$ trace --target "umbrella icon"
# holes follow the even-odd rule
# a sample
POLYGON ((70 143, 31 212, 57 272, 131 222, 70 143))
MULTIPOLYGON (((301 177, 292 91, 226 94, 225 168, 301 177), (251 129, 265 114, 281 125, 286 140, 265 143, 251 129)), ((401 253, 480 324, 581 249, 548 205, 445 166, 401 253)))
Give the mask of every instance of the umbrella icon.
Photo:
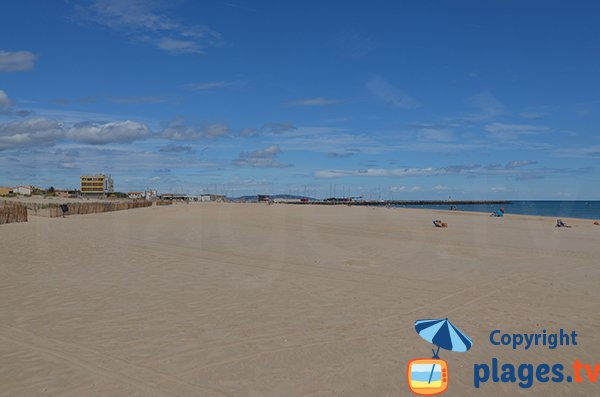
MULTIPOLYGON (((437 346, 437 351, 432 349, 433 355, 433 359, 439 359, 439 352, 440 348, 447 350, 458 352, 466 352, 471 348, 472 342, 470 338, 460 330, 446 318, 444 319, 433 319, 417 320, 415 323, 415 329, 420 336, 427 341, 437 346)), ((430 383, 436 365, 434 365, 430 374, 428 383, 430 383)))

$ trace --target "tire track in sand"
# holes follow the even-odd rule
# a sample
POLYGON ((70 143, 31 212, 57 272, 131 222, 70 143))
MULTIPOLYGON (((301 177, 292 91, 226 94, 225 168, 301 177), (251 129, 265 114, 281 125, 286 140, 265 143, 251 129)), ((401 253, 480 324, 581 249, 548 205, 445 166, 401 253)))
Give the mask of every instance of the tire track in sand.
POLYGON ((86 347, 45 337, 41 337, 21 329, 0 324, 0 339, 15 344, 19 345, 36 353, 65 361, 75 368, 84 370, 93 375, 133 386, 148 396, 161 396, 184 397, 196 395, 226 397, 234 396, 217 388, 192 384, 173 376, 148 368, 139 366, 86 347), (160 385, 169 386, 169 390, 182 390, 182 393, 164 390, 160 385))

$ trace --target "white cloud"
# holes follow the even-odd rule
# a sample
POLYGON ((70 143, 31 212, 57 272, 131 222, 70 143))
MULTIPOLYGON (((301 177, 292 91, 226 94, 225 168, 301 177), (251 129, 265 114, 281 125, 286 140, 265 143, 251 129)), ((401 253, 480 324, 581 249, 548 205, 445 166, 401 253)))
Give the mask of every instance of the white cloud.
POLYGON ((358 170, 323 170, 315 172, 315 177, 320 178, 334 178, 350 176, 375 177, 398 177, 421 176, 425 176, 438 175, 446 173, 444 169, 437 169, 428 167, 430 168, 413 168, 391 169, 383 169, 373 168, 358 170))
POLYGON ((203 136, 207 138, 214 138, 227 136, 230 132, 230 130, 228 126, 220 124, 212 124, 203 128, 203 136))
POLYGON ((263 133, 272 134, 281 134, 296 130, 298 129, 294 126, 288 123, 268 123, 270 124, 266 124, 262 127, 262 131, 263 133))
POLYGON ((201 48, 198 43, 191 40, 182 40, 165 37, 159 39, 156 43, 157 47, 163 50, 176 54, 194 53, 205 54, 205 53, 201 48))
POLYGON ((301 99, 288 102, 288 105, 293 106, 303 106, 307 107, 314 106, 326 106, 333 105, 341 103, 341 101, 336 99, 330 99, 322 97, 314 97, 316 98, 301 99))
POLYGON ((36 55, 28 51, 18 51, 14 52, 0 51, 0 72, 10 72, 25 71, 33 69, 35 62, 37 58, 36 55))
POLYGON ((537 164, 539 162, 532 160, 513 160, 515 161, 511 161, 506 164, 505 168, 509 169, 514 168, 525 167, 525 166, 537 164))
POLYGON ((122 32, 142 42, 148 42, 163 50, 174 54, 191 53, 203 53, 205 48, 217 46, 222 44, 221 34, 203 25, 187 25, 168 17, 165 9, 169 6, 170 2, 163 2, 136 0, 95 0, 90 5, 82 6, 76 6, 76 18, 81 23, 93 23, 111 29, 122 32))
POLYGON ((403 109, 408 109, 420 107, 421 103, 394 86, 379 76, 374 76, 367 84, 368 90, 377 98, 391 106, 403 109))
POLYGON ((244 128, 240 130, 239 135, 243 137, 250 137, 266 135, 278 135, 287 134, 299 130, 294 125, 287 123, 270 123, 263 125, 260 129, 252 128, 244 128))
POLYGON ((222 137, 229 135, 230 131, 228 126, 220 124, 212 124, 199 129, 197 128, 187 126, 182 118, 178 118, 173 121, 164 129, 160 135, 162 138, 177 141, 189 141, 222 137))
MULTIPOLYGON (((214 139, 227 136, 231 133, 228 126, 220 124, 211 124, 199 129, 186 126, 181 119, 175 120, 161 131, 154 132, 146 124, 130 120, 120 121, 103 120, 99 121, 82 121, 78 118, 61 122, 54 118, 44 117, 36 117, 23 120, 0 123, 0 150, 54 145, 60 141, 68 141, 90 145, 105 145, 111 143, 119 144, 154 138, 176 141, 190 141, 204 139, 214 139)), ((0 96, 0 99, 5 103, 9 103, 9 99, 0 96)), ((192 148, 183 150, 189 153, 193 152, 192 148)), ((160 151, 167 152, 168 148, 160 151)))
POLYGON ((417 192, 422 190, 423 189, 419 186, 394 186, 390 187, 390 189, 391 192, 417 192))
POLYGON ((418 130, 417 134, 420 139, 431 141, 447 142, 454 141, 456 138, 451 130, 432 127, 423 127, 418 130))
POLYGON ((161 147, 158 152, 167 153, 174 153, 179 155, 184 154, 191 154, 195 152, 192 146, 186 145, 175 145, 172 144, 161 147))
POLYGON ((64 126, 60 123, 54 120, 39 118, 34 118, 25 120, 8 122, 0 125, 0 150, 13 149, 13 148, 33 146, 45 146, 50 145, 64 137, 64 126))
POLYGON ((278 145, 272 145, 263 149, 250 152, 242 152, 238 158, 233 161, 233 164, 239 166, 245 166, 263 168, 281 168, 290 167, 290 164, 283 164, 276 161, 276 158, 280 155, 281 151, 278 145))
POLYGON ((495 122, 497 123, 492 123, 485 126, 484 130, 494 137, 498 139, 515 139, 522 135, 532 135, 539 134, 545 132, 549 130, 549 128, 545 126, 540 126, 524 124, 509 124, 501 123, 495 122))
POLYGON ((62 123, 52 119, 42 118, 31 118, 24 120, 7 122, 0 125, 0 150, 19 148, 24 147, 47 146, 52 145, 62 140, 69 140, 80 143, 96 145, 101 145, 111 143, 126 143, 142 139, 147 139, 152 135, 149 128, 143 124, 127 120, 103 123, 95 123, 89 122, 76 124, 69 128, 62 123))
POLYGON ((185 87, 190 90, 195 91, 199 91, 215 89, 223 88, 235 85, 240 82, 234 81, 207 81, 209 82, 195 83, 187 84, 185 87))
POLYGON ((78 165, 76 163, 72 162, 60 162, 58 165, 59 168, 64 169, 79 169, 78 165))
POLYGON ((561 157, 589 157, 600 158, 600 146, 596 145, 597 146, 591 146, 575 148, 565 148, 556 150, 556 154, 561 157))
MULTIPOLYGON (((488 165, 484 166, 479 164, 461 165, 451 165, 437 168, 431 167, 415 168, 398 168, 394 169, 376 168, 371 168, 359 170, 320 170, 315 173, 315 177, 323 179, 347 177, 416 177, 437 176, 460 175, 470 177, 484 176, 491 177, 511 177, 519 179, 531 179, 544 176, 548 174, 567 173, 572 172, 568 169, 522 169, 525 165, 536 164, 532 161, 509 162, 504 168, 498 165, 488 165)), ((446 186, 438 185, 433 190, 443 190, 446 186)))
POLYGON ((243 137, 247 137, 256 136, 260 133, 259 132, 257 129, 253 128, 244 128, 240 130, 239 135, 243 137))
POLYGON ((77 142, 89 144, 126 143, 148 138, 152 132, 146 125, 128 120, 126 121, 120 121, 104 123, 78 123, 67 131, 66 136, 67 138, 77 142))
POLYGON ((12 104, 12 102, 6 93, 2 90, 0 90, 0 109, 10 107, 12 104))
POLYGON ((355 150, 355 151, 346 149, 345 151, 336 152, 334 151, 328 153, 328 157, 333 158, 347 158, 353 156, 359 152, 359 150, 355 150))
POLYGON ((537 120, 542 119, 545 117, 549 116, 549 113, 543 112, 523 112, 519 114, 522 118, 523 118, 531 120, 537 120))

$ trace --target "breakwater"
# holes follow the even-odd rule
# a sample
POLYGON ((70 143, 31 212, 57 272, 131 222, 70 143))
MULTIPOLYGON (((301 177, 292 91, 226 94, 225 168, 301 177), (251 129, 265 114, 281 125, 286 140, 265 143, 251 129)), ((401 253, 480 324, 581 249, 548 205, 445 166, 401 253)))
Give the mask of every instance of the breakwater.
POLYGON ((24 205, 16 203, 5 202, 0 204, 0 224, 3 224, 19 222, 27 222, 28 216, 27 207, 24 205))

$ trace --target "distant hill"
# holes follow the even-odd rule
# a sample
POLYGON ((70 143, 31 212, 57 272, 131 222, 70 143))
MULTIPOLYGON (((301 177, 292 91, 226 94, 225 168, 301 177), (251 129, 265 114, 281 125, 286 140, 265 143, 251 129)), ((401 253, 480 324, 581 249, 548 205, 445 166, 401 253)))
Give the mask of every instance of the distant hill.
MULTIPOLYGON (((270 199, 307 199, 310 201, 316 201, 317 199, 310 197, 299 195, 279 194, 274 195, 270 195, 270 199)), ((250 202, 258 202, 258 195, 245 195, 247 196, 242 196, 235 198, 229 198, 229 200, 243 202, 241 201, 250 202)))

